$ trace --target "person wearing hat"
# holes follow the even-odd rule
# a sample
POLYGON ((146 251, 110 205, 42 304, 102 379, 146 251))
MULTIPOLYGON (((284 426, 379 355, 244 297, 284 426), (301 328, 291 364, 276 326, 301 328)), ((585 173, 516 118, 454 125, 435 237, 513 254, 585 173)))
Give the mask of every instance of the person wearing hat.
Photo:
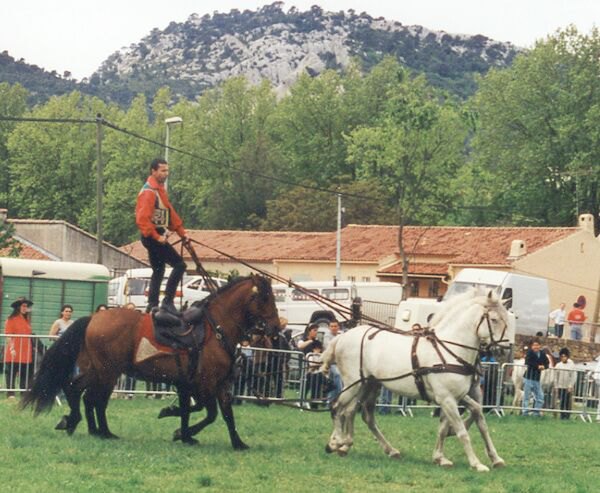
MULTIPOLYGON (((32 354, 32 348, 31 339, 27 337, 7 337, 4 359, 7 389, 14 389, 17 375, 19 375, 19 389, 27 389, 28 379, 33 377, 31 372, 32 354)), ((13 311, 5 323, 5 334, 23 336, 32 335, 31 325, 29 321, 29 309, 34 303, 24 297, 20 297, 11 304, 13 311)), ((14 392, 8 391, 8 398, 14 398, 14 392)))

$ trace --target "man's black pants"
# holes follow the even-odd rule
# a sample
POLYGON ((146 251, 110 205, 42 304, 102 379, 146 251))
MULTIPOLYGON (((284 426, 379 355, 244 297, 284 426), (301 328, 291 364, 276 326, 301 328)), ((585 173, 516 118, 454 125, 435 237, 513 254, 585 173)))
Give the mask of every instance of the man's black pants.
POLYGON ((181 280, 186 269, 186 265, 182 258, 168 242, 163 244, 152 238, 142 237, 141 242, 147 250, 149 255, 150 264, 153 271, 149 288, 148 301, 148 305, 153 306, 158 306, 160 290, 160 286, 164 276, 165 268, 166 263, 173 268, 166 285, 165 292, 165 299, 172 302, 174 299, 177 287, 181 280))

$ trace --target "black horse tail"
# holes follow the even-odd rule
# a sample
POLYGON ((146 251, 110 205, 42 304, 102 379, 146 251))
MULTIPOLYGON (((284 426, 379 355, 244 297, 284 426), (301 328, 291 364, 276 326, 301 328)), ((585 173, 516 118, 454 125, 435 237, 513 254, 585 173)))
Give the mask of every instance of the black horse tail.
POLYGON ((92 317, 81 317, 74 322, 60 338, 56 340, 43 357, 38 371, 35 376, 31 389, 24 394, 20 404, 21 410, 31 406, 36 416, 43 411, 50 411, 57 395, 72 376, 76 363, 84 341, 87 328, 92 317))

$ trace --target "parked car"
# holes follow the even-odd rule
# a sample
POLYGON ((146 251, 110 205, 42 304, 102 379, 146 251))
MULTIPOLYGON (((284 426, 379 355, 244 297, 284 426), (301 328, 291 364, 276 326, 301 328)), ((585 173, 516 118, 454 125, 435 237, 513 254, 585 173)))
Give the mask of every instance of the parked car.
MULTIPOLYGON (((202 300, 212 293, 201 276, 193 276, 184 283, 182 290, 182 305, 190 306, 193 302, 202 300)), ((213 277, 212 280, 216 283, 219 288, 227 284, 227 280, 213 277)))

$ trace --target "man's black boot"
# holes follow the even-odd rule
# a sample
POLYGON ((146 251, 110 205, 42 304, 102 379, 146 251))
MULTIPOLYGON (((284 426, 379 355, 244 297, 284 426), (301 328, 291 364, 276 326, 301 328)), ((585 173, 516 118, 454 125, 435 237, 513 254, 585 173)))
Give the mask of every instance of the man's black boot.
POLYGON ((160 308, 162 310, 174 315, 179 316, 181 315, 179 311, 176 308, 172 300, 165 298, 162 302, 160 308))

